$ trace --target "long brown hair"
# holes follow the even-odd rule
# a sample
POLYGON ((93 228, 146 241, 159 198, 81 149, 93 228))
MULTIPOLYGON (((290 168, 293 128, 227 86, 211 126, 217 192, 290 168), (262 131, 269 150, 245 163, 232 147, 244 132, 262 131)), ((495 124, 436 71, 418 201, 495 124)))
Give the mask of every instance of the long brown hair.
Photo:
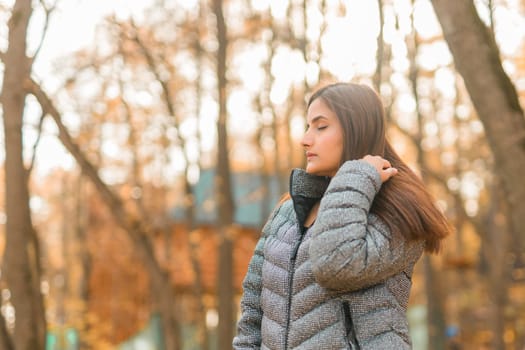
POLYGON ((344 135, 343 155, 341 162, 363 158, 366 154, 379 155, 388 160, 392 166, 398 169, 398 173, 383 184, 373 203, 370 211, 378 216, 388 225, 391 230, 396 230, 409 239, 424 239, 426 252, 437 253, 440 249, 442 240, 450 231, 450 227, 444 215, 434 204, 434 200, 425 187, 422 181, 402 160, 387 140, 386 137, 384 108, 380 98, 374 90, 365 85, 346 83, 336 83, 322 88, 314 93, 309 99, 308 106, 317 98, 321 98, 336 115, 342 127, 344 135))

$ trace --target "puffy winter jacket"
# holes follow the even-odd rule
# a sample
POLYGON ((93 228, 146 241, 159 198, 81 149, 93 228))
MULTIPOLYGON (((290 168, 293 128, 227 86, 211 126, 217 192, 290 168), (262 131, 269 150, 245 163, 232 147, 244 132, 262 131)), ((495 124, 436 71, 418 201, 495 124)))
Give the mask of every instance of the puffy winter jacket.
POLYGON ((250 263, 243 283, 242 312, 238 325, 238 333, 233 342, 233 349, 348 349, 399 350, 411 348, 406 313, 413 268, 423 251, 423 241, 407 241, 402 235, 391 232, 379 218, 369 212, 373 200, 381 185, 379 174, 371 165, 362 161, 347 161, 332 179, 310 175, 299 169, 292 171, 290 182, 291 198, 275 209, 265 226, 250 263), (308 230, 301 227, 312 206, 320 199, 320 205, 315 222, 308 230))

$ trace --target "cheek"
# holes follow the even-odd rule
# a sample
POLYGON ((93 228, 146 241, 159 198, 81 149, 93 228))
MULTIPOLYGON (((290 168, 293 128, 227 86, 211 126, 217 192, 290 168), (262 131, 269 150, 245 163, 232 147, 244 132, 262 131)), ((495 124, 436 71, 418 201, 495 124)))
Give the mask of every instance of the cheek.
POLYGON ((334 155, 339 159, 337 160, 342 160, 344 152, 344 144, 343 135, 340 133, 336 133, 336 135, 334 135, 333 140, 334 140, 332 146, 334 151, 334 155))

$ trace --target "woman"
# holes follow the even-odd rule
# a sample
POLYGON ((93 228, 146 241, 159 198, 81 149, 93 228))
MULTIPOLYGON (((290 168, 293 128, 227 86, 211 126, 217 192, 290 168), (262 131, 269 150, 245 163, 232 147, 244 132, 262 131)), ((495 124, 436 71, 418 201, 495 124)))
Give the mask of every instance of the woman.
POLYGON ((373 349, 398 350, 411 348, 406 313, 414 265, 425 250, 432 253, 439 251, 441 241, 449 232, 448 224, 419 179, 398 156, 385 138, 385 118, 382 104, 375 91, 363 85, 340 83, 327 86, 314 93, 308 104, 307 129, 301 142, 306 152, 306 170, 296 169, 291 173, 289 195, 276 208, 265 226, 250 263, 243 285, 244 292, 241 302, 242 314, 238 324, 238 333, 233 342, 234 349, 373 349))

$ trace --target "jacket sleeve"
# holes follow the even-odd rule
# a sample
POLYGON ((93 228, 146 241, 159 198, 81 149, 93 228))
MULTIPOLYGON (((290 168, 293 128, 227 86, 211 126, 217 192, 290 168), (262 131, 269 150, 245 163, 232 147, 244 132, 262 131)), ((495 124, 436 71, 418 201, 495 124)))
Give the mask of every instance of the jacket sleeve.
POLYGON ((313 273, 318 283, 328 289, 351 291, 366 288, 379 283, 391 276, 412 267, 422 254, 424 244, 420 241, 408 240, 401 234, 393 232, 376 216, 369 213, 373 200, 381 187, 381 181, 378 171, 371 165, 362 161, 353 160, 345 162, 331 181, 321 201, 316 220, 312 228, 312 238, 309 250, 313 273))
POLYGON ((237 350, 246 349, 260 349, 262 339, 261 336, 261 322, 263 313, 261 307, 262 279, 262 270, 264 259, 264 248, 266 239, 279 208, 276 208, 265 225, 262 231, 262 235, 256 245, 254 253, 251 259, 242 285, 243 289, 243 294, 241 300, 241 316, 237 324, 237 334, 233 341, 233 349, 237 350))
POLYGON ((261 342, 261 325, 262 313, 260 300, 262 288, 261 277, 263 258, 262 251, 265 241, 264 236, 259 239, 249 265, 248 270, 243 282, 243 295, 241 299, 241 316, 237 326, 237 335, 233 341, 233 349, 259 349, 261 342))

